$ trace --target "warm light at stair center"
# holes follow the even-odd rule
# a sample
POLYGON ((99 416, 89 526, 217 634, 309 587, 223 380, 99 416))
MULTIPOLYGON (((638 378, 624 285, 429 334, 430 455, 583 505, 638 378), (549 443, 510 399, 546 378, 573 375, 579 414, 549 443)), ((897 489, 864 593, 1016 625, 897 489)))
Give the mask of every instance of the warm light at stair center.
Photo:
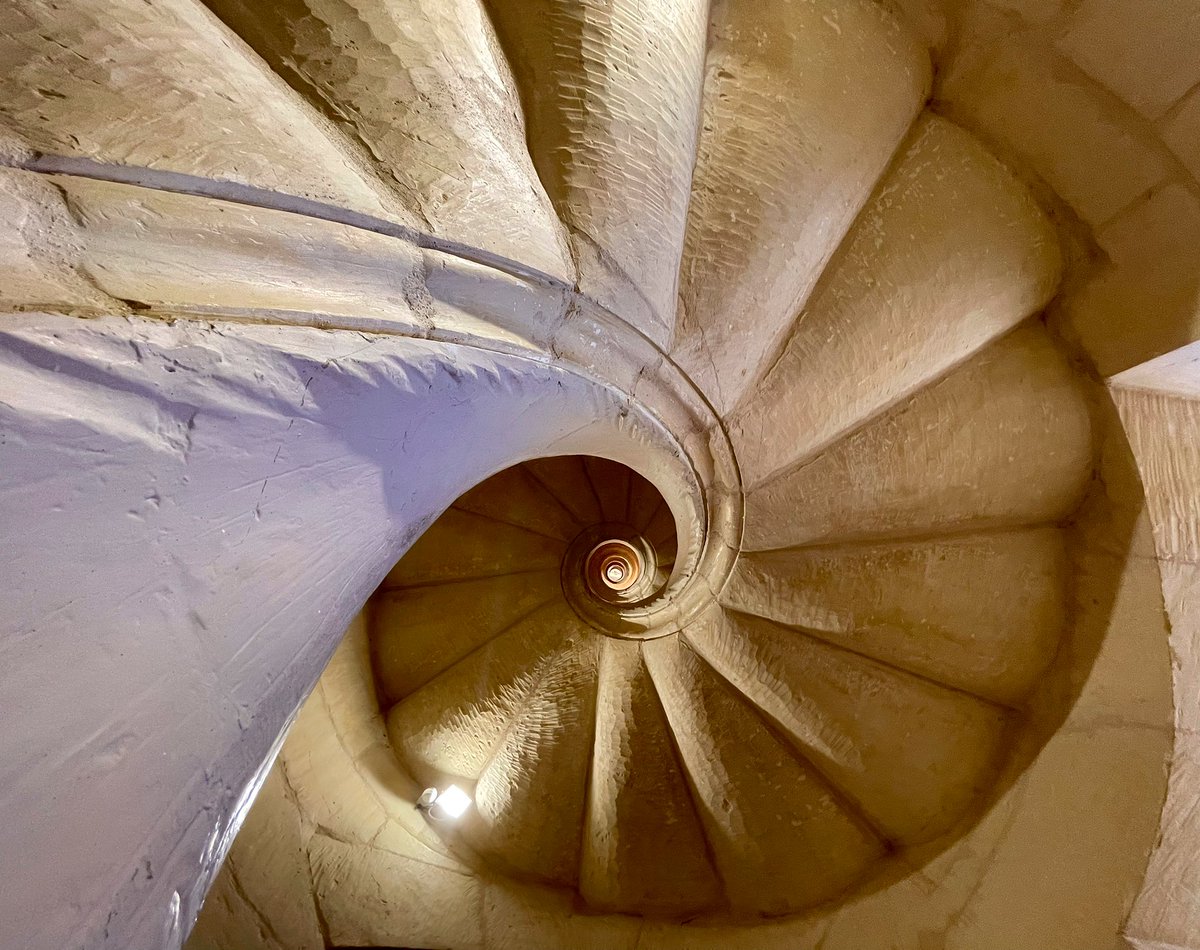
POLYGON ((623 592, 630 589, 642 574, 642 557, 635 547, 624 541, 616 539, 611 539, 598 544, 588 556, 585 567, 588 578, 593 584, 598 582, 614 592, 623 592))

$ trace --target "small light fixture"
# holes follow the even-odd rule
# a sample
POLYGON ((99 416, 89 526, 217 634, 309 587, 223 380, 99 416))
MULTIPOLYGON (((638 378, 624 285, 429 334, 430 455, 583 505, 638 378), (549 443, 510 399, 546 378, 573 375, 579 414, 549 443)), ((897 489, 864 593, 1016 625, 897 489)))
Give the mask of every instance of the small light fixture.
POLYGON ((457 819, 462 816, 471 803, 471 798, 456 785, 450 785, 440 793, 435 787, 426 788, 419 797, 416 803, 416 808, 435 820, 457 819))

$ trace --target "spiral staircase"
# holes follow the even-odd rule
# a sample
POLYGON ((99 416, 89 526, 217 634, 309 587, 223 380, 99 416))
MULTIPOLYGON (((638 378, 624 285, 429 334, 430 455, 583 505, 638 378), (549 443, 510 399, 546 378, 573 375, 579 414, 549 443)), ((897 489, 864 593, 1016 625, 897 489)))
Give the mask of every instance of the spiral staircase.
MULTIPOLYGON (((14 897, 48 907, 27 946, 180 946, 211 885, 191 946, 204 950, 385 946, 808 947, 1098 950, 1093 935, 1116 938, 1158 827, 1171 679, 1164 647, 1132 694, 1111 686, 1141 661, 1109 661, 1113 617, 1164 642, 1161 594, 1122 614, 1126 551, 1150 544, 1128 501, 1137 492, 1088 343, 1053 316, 1080 254, 1047 194, 931 101, 930 54, 903 11, 868 0, 287 0, 34 2, 0 11, 12 95, 0 111, 0 194, 15 224, 3 261, 11 323, 3 338, 15 497, 98 520, 94 533, 14 518, 14 559, 36 541, 67 552, 45 570, 39 592, 79 586, 80 565, 125 558, 127 579, 77 594, 91 617, 114 618, 88 665, 106 678, 145 628, 173 631, 144 665, 89 684, 61 727, 89 752, 82 775, 139 775, 120 787, 164 814, 148 844, 119 822, 80 857, 78 879, 22 882, 14 897), (1138 726, 1124 811, 1096 817, 1093 831, 1124 849, 1111 874, 1054 862, 1033 840, 1007 852, 1008 834, 1053 840, 1073 768, 1090 783, 1110 768, 1110 725, 1138 726), (1000 923, 1027 888, 1082 887, 1021 931, 1000 923), (421 788, 452 783, 473 799, 461 821, 437 821, 414 808, 421 788), (143 725, 111 728, 108 704, 148 696, 143 725), (132 877, 108 880, 108 854, 144 855, 132 877), (469 928, 502 904, 516 923, 469 928)), ((13 772, 13 813, 36 813, 60 763, 30 759, 13 772)), ((60 785, 50 850, 74 848, 93 824, 69 782, 60 785)), ((20 610, 77 626, 80 608, 48 592, 20 610)))

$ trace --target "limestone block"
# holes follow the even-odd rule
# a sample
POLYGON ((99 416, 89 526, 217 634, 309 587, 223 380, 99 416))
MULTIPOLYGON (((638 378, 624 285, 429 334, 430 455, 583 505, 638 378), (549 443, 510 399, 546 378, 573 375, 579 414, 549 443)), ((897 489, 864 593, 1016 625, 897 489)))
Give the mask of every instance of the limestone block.
MULTIPOLYGON (((1113 376, 1106 381, 1124 428, 1130 432, 1129 439, 1136 447, 1136 455, 1163 449, 1161 433, 1155 432, 1149 420, 1135 430, 1142 435, 1136 438, 1133 427, 1138 426, 1138 417, 1143 411, 1152 416, 1154 407, 1162 408, 1169 405, 1170 401, 1144 400, 1143 393, 1158 394, 1194 401, 1200 399, 1200 342, 1192 342, 1113 376)), ((1161 549, 1164 553, 1179 553, 1179 548, 1168 547, 1161 549)))
POLYGON ((1044 216, 1022 186, 967 133, 943 119, 927 115, 920 120, 795 325, 781 354, 729 423, 746 484, 752 488, 786 467, 797 465, 932 382, 1037 311, 1052 295, 1060 273, 1057 241, 1044 216))
POLYGON ((511 574, 384 591, 373 610, 373 649, 385 703, 394 703, 409 695, 500 634, 562 596, 557 563, 550 568, 526 574, 511 574), (453 629, 446 629, 445 619, 449 614, 458 618, 453 629))
POLYGON ((306 820, 316 827, 345 841, 366 844, 376 836, 387 821, 388 813, 362 777, 356 759, 348 752, 331 720, 330 707, 323 692, 318 688, 302 708, 289 735, 292 741, 282 752, 280 761, 286 778, 295 795, 306 820))
POLYGON ((1102 376, 1110 376, 1200 338, 1200 199, 1190 188, 1170 183, 1140 201, 1104 227, 1096 236, 1106 257, 1084 284, 1062 301, 1059 321, 1065 336, 1078 339, 1102 376))
POLYGON ((1020 802, 974 892, 946 932, 946 950, 1023 950, 1052 946, 1057 950, 1094 950, 1111 945, 1138 888, 1157 829, 1157 805, 1165 779, 1164 766, 1170 743, 1169 735, 1134 726, 1096 724, 1087 728, 1063 730, 1051 738, 1018 786, 1020 802))
POLYGON ((580 267, 580 289, 661 344, 669 339, 675 315, 675 295, 698 131, 705 48, 707 3, 698 0, 662 0, 651 5, 629 0, 488 0, 487 4, 520 86, 528 125, 530 150, 542 181, 569 231, 573 253, 580 267))
POLYGON ((999 707, 856 655, 762 619, 732 613, 722 619, 689 627, 684 638, 706 661, 757 705, 804 757, 889 840, 896 843, 919 843, 937 836, 960 819, 991 777, 1005 724, 1005 714, 999 707))
MULTIPOLYGON (((512 467, 494 475, 485 482, 465 494, 455 502, 455 507, 477 514, 498 523, 508 523, 535 532, 541 532, 553 541, 570 542, 586 524, 559 499, 544 482, 538 480, 527 465, 512 467)), ((403 561, 399 567, 403 570, 403 561)))
POLYGON ((132 0, 72 0, 68 3, 34 0, 6 6, 0 14, 0 60, 6 67, 0 79, 0 116, 21 134, 28 145, 39 152, 236 183, 330 203, 409 224, 415 223, 368 170, 361 168, 334 132, 198 3, 185 0, 148 4, 132 0))
POLYGON ((328 722, 349 755, 361 760, 374 746, 386 744, 386 734, 372 675, 367 615, 365 610, 357 615, 330 660, 317 687, 328 713, 328 722))
POLYGON ((509 257, 571 282, 573 270, 559 223, 537 178, 525 147, 525 130, 512 78, 480 0, 319 0, 269 5, 249 0, 211 0, 207 5, 318 109, 328 113, 395 190, 414 219, 432 234, 509 257))
POLYGON ((1074 373, 1040 326, 1020 329, 966 363, 946 378, 834 445, 808 463, 768 481, 747 495, 745 545, 748 550, 774 549, 821 541, 836 541, 1058 520, 1077 506, 1091 474, 1091 427, 1088 408, 1074 373))
POLYGON ((586 638, 546 667, 535 691, 497 743, 475 786, 474 805, 463 825, 463 838, 496 866, 562 886, 575 886, 578 882, 583 818, 595 720, 598 650, 596 638, 586 638))
POLYGON ((475 783, 514 722, 527 707, 561 655, 570 654, 594 635, 561 599, 532 611, 390 709, 387 719, 391 741, 418 779, 434 783, 440 778, 460 779, 475 783))
POLYGON ((650 642, 643 650, 684 764, 719 875, 734 912, 769 915, 787 914, 837 895, 862 876, 885 851, 885 843, 849 803, 777 735, 763 728, 752 706, 677 637, 650 642))
POLYGON ((443 514, 418 540, 385 579, 384 589, 461 580, 468 580, 533 571, 557 569, 567 545, 542 534, 454 507, 443 514))
POLYGON ((646 950, 642 935, 647 922, 633 916, 585 914, 579 913, 571 896, 563 892, 525 886, 513 881, 485 883, 483 899, 484 928, 488 950, 646 950))
POLYGON ((682 916, 711 906, 720 899, 721 885, 711 864, 704 835, 671 738, 670 727, 637 643, 607 639, 602 644, 594 752, 579 889, 592 908, 635 909, 651 915, 682 916))
POLYGON ((1059 46, 1087 72, 1133 106, 1147 118, 1158 118, 1200 80, 1200 62, 1195 55, 1195 38, 1200 32, 1200 4, 1193 0, 1162 0, 1149 4, 1136 0, 1083 0, 1072 16, 1059 40, 1059 46))
MULTIPOLYGON (((226 866, 208 891, 202 911, 184 946, 188 950, 288 950, 274 936, 274 921, 266 921, 238 891, 238 884, 226 866)), ((297 943, 297 947, 303 950, 323 950, 323 941, 313 944, 297 943)))
MULTIPOLYGON (((1135 905, 1123 932, 1135 950, 1190 950, 1197 946, 1200 933, 1200 909, 1194 897, 1200 882, 1200 850, 1197 846, 1197 788, 1200 781, 1200 740, 1195 732, 1182 732, 1176 735, 1170 768, 1166 802, 1163 809, 1158 845, 1151 859, 1135 905)), ((1192 679, 1187 696, 1195 707, 1195 683, 1192 679)), ((1195 585, 1194 571, 1190 583, 1195 585)))
POLYGON ((1075 698, 1070 715, 1078 721, 1115 720, 1163 730, 1170 728, 1172 703, 1168 682, 1171 659, 1168 643, 1169 629, 1163 607, 1161 579, 1158 565, 1153 559, 1141 557, 1122 558, 1091 551, 1081 556, 1076 571, 1078 593, 1071 609, 1076 633, 1064 644, 1064 654, 1072 661, 1068 687, 1075 698))
POLYGON ((285 780, 277 764, 271 771, 248 814, 223 867, 215 894, 211 892, 187 946, 188 950, 251 950, 259 946, 273 950, 324 950, 325 945, 313 901, 313 883, 302 834, 301 817, 286 788, 285 780))
POLYGON ((960 536, 937 540, 812 548, 742 556, 721 600, 726 606, 799 628, 842 647, 1001 703, 1013 703, 1023 696, 1055 655, 1064 621, 1064 600, 1069 569, 1061 533, 1053 527, 960 536))
MULTIPOLYGON (((1002 147, 1039 175, 1089 224, 1099 227, 1169 174, 1171 161, 1153 137, 1146 134, 1142 119, 1092 85, 1069 60, 1036 40, 1006 34, 988 45, 965 49, 939 85, 938 101, 948 114, 1002 147)), ((1048 6, 1041 0, 1033 5, 1048 6)))
MULTIPOLYGON (((1200 401, 1192 397, 1177 396, 1168 391, 1125 388, 1125 381, 1135 381, 1131 372, 1114 378, 1114 398, 1136 457, 1154 530, 1155 546, 1160 557, 1169 561, 1200 562, 1200 521, 1194 510, 1194 501, 1200 494, 1200 401)), ((1152 378, 1162 373, 1151 372, 1141 374, 1146 383, 1153 385, 1152 378)), ((1181 367, 1176 373, 1187 373, 1187 368, 1181 367)))
POLYGON ((333 946, 443 946, 473 950, 484 947, 482 916, 482 886, 478 878, 375 849, 352 846, 319 834, 309 844, 317 900, 333 946))
POLYGON ((1160 124, 1162 138, 1189 171, 1194 179, 1200 181, 1200 87, 1191 91, 1181 102, 1160 124))
POLYGON ((929 63, 912 36, 878 5, 860 0, 773 0, 751 4, 722 0, 713 5, 712 38, 705 85, 704 113, 681 278, 679 321, 673 353, 722 414, 729 411, 755 382, 766 360, 771 359, 828 261, 879 178, 928 92, 929 63))

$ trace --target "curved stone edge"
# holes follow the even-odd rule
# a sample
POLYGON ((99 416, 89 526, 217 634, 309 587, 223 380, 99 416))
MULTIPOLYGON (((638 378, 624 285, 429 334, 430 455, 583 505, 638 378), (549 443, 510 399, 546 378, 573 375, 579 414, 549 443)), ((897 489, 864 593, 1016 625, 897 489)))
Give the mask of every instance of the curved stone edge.
POLYGON ((274 200, 272 193, 226 192, 232 199, 71 175, 42 175, 16 169, 0 171, 0 205, 16 220, 30 220, 12 249, 30 275, 21 289, 27 299, 8 302, 18 308, 29 304, 83 314, 113 310, 166 319, 229 319, 392 334, 478 347, 545 361, 563 361, 592 380, 626 395, 625 414, 637 406, 657 418, 691 473, 688 479, 615 446, 609 456, 640 472, 659 487, 675 515, 679 535, 678 578, 654 606, 624 615, 625 622, 670 633, 711 600, 727 580, 739 547, 742 521, 741 478, 729 435, 713 407, 682 370, 645 335, 553 277, 487 253, 458 247, 360 215, 334 215, 334 209, 290 203, 283 209, 258 203, 274 200))

